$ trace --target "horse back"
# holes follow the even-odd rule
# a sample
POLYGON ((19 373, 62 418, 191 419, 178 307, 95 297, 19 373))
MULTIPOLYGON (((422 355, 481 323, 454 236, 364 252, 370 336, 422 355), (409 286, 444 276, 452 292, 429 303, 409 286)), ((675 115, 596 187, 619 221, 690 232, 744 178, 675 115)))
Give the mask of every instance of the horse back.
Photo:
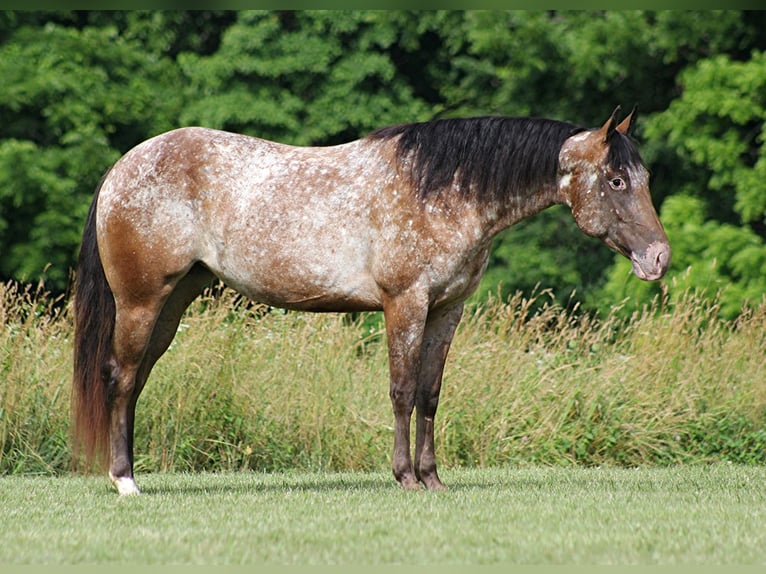
MULTIPOLYGON (((380 310, 386 292, 405 289, 415 281, 454 282, 456 258, 476 255, 467 249, 477 238, 463 230, 465 212, 455 213, 433 202, 427 206, 408 186, 408 179, 396 162, 389 142, 365 139, 333 147, 294 147, 250 137, 201 128, 186 128, 163 134, 136 147, 114 166, 99 197, 99 233, 107 261, 121 262, 142 258, 141 267, 157 262, 157 279, 179 275, 200 262, 226 283, 255 300, 281 307, 312 310, 380 310)), ((481 271, 481 262, 470 269, 471 275, 481 271)))

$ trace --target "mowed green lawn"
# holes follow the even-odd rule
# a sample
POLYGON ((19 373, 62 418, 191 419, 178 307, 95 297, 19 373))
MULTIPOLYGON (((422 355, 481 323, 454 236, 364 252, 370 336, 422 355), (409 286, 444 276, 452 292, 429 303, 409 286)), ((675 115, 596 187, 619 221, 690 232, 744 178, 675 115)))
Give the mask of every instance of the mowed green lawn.
POLYGON ((139 476, 142 496, 121 498, 112 492, 103 477, 0 477, 0 563, 248 564, 266 562, 289 564, 485 564, 508 563, 541 564, 766 564, 766 468, 718 465, 647 469, 571 468, 510 468, 444 471, 443 478, 452 488, 444 493, 402 491, 388 473, 316 473, 150 474, 139 476))

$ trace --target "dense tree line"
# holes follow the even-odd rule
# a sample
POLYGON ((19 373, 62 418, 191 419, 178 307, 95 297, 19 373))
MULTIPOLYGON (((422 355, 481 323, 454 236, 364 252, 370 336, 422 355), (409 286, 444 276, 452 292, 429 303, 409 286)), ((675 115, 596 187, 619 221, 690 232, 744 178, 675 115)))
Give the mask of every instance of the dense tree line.
MULTIPOLYGON (((0 279, 44 280, 49 290, 66 290, 91 196, 102 174, 121 154, 148 137, 183 125, 205 125, 301 145, 327 145, 355 139, 383 125, 445 117, 497 114, 555 117, 587 126, 600 125, 616 105, 639 105, 638 140, 652 173, 654 198, 675 251, 671 271, 663 284, 669 295, 688 287, 721 294, 721 314, 735 317, 744 302, 761 300, 766 290, 766 16, 761 12, 540 12, 373 11, 239 12, 58 12, 0 12, 0 279)), ((481 291, 551 288, 559 301, 602 310, 624 304, 626 311, 656 295, 661 288, 629 277, 629 264, 577 230, 565 208, 553 208, 505 232, 496 243, 481 291)))

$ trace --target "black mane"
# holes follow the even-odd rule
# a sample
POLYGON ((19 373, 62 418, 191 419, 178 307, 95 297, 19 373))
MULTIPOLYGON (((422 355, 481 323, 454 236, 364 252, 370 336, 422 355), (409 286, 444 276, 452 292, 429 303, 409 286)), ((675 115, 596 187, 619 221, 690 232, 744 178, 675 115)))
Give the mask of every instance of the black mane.
POLYGON ((619 170, 623 170, 632 169, 640 166, 645 167, 635 142, 630 136, 615 132, 609 139, 609 148, 607 158, 608 165, 614 169, 619 170))
POLYGON ((544 185, 555 184, 560 149, 565 139, 584 130, 569 123, 549 119, 496 117, 482 117, 467 119, 446 119, 423 123, 415 123, 383 128, 367 136, 374 139, 390 139, 398 137, 396 152, 401 166, 409 159, 412 182, 421 198, 438 194, 455 182, 463 195, 489 199, 499 199, 510 194, 520 195, 544 185))

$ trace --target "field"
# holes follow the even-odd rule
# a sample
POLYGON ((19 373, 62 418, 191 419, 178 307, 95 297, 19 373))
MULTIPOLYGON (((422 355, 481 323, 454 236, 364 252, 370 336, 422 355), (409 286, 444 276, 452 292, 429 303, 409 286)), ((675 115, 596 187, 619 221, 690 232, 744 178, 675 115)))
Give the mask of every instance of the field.
POLYGON ((332 565, 418 564, 766 564, 766 467, 727 465, 699 466, 660 469, 504 468, 448 471, 444 477, 451 487, 446 493, 403 492, 388 473, 167 473, 147 474, 140 481, 145 493, 138 497, 120 498, 108 489, 105 478, 20 476, 0 478, 0 505, 3 509, 3 527, 0 531, 0 563, 252 564, 260 563, 332 565))

